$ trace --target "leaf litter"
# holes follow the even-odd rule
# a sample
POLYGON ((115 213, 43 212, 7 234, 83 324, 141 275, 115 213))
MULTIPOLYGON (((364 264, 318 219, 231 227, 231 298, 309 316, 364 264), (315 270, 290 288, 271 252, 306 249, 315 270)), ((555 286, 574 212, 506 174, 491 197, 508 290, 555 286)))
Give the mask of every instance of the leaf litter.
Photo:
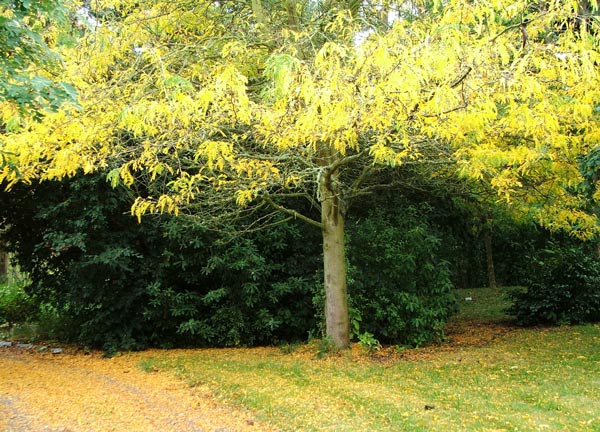
POLYGON ((68 350, 60 356, 15 348, 3 348, 0 352, 0 430, 10 432, 49 431, 55 432, 82 431, 127 431, 162 432, 213 431, 217 432, 240 431, 270 431, 271 427, 254 419, 251 413, 238 407, 230 406, 215 398, 209 389, 200 387, 191 388, 182 381, 168 373, 147 373, 139 367, 141 361, 153 352, 123 354, 109 359, 103 358, 99 352, 87 356, 81 352, 68 350))

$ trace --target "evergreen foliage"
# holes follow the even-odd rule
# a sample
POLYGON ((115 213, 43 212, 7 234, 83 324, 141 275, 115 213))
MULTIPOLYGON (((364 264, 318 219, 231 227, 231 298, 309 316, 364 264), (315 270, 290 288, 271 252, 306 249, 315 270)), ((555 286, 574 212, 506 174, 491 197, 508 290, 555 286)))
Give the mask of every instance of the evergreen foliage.
MULTIPOLYGON (((0 193, 4 204, 0 210, 0 218, 8 223, 2 239, 31 278, 31 285, 25 288, 42 304, 44 324, 55 328, 44 330, 53 336, 108 350, 137 349, 149 346, 226 346, 255 345, 304 340, 322 324, 323 295, 319 282, 321 261, 320 232, 305 223, 280 219, 268 229, 233 236, 208 230, 199 218, 163 215, 144 219, 141 224, 128 213, 131 191, 121 186, 114 189, 99 175, 80 175, 72 179, 17 186, 10 191, 0 193)), ((365 214, 350 223, 352 277, 351 292, 354 323, 360 325, 355 337, 371 336, 375 342, 415 345, 440 338, 452 304, 450 275, 447 263, 439 258, 440 239, 424 220, 425 212, 402 201, 403 212, 394 212, 391 207, 365 214)), ((242 222, 233 220, 229 232, 239 231, 242 222)))
POLYGON ((368 216, 352 225, 348 252, 351 265, 349 293, 354 311, 350 319, 360 319, 360 332, 372 333, 380 342, 416 346, 426 342, 439 341, 443 336, 443 328, 455 308, 449 263, 440 258, 441 240, 428 224, 426 211, 406 203, 402 205, 396 200, 393 208, 369 212, 368 216))
POLYGON ((16 281, 4 284, 0 283, 0 324, 7 323, 9 333, 15 324, 22 324, 35 318, 37 314, 37 308, 34 299, 25 293, 23 281, 16 281))
POLYGON ((59 318, 55 335, 77 342, 106 349, 138 349, 149 345, 170 346, 192 345, 219 346, 249 345, 304 339, 315 322, 312 299, 315 284, 312 277, 319 264, 318 242, 307 241, 307 236, 295 223, 279 224, 271 230, 238 237, 227 237, 208 232, 196 221, 168 216, 149 218, 140 224, 128 214, 130 192, 124 188, 112 189, 100 175, 81 176, 68 180, 16 187, 10 192, 3 192, 0 219, 11 222, 1 237, 33 281, 26 289, 59 318))
POLYGON ((162 298, 153 297, 152 303, 163 301, 165 294, 176 295, 168 302, 173 316, 182 318, 177 331, 198 345, 215 346, 253 345, 302 340, 306 338, 309 331, 315 327, 315 318, 312 306, 312 298, 315 285, 314 276, 320 265, 317 240, 310 238, 312 230, 307 231, 305 226, 295 223, 282 223, 269 229, 232 238, 206 233, 196 224, 187 225, 179 219, 171 218, 165 226, 169 243, 163 283, 169 286, 168 290, 156 291, 162 298), (176 289, 187 293, 183 296, 174 293, 176 289))
POLYGON ((155 231, 156 225, 152 219, 146 225, 137 225, 134 219, 124 216, 127 207, 123 190, 112 190, 99 176, 91 177, 81 176, 69 181, 39 183, 30 187, 20 186, 10 193, 3 193, 2 218, 10 222, 3 238, 9 250, 13 251, 23 271, 29 274, 32 283, 27 289, 43 303, 51 306, 64 322, 63 329, 71 340, 108 349, 119 347, 130 349, 142 347, 149 337, 143 316, 143 306, 148 300, 147 287, 153 279, 157 260, 156 252, 160 250, 160 234, 155 231))
POLYGON ((516 317, 518 323, 522 325, 551 324, 576 324, 600 321, 600 264, 597 254, 590 245, 578 244, 572 241, 550 242, 546 249, 540 250, 532 260, 533 264, 526 281, 527 291, 515 290, 510 296, 514 303, 507 312, 516 317))

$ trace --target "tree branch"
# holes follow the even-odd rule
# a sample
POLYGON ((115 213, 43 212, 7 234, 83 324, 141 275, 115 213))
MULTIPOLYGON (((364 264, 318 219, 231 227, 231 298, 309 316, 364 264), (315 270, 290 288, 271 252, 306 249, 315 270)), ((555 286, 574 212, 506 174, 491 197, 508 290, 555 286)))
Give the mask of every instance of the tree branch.
POLYGON ((320 229, 324 226, 319 222, 313 219, 301 214, 294 210, 289 209, 276 203, 267 195, 260 196, 260 198, 277 210, 283 212, 303 221, 320 229))
POLYGON ((350 188, 350 196, 354 195, 353 194, 357 193, 358 189, 363 183, 366 179, 370 172, 372 171, 373 167, 372 165, 368 165, 363 168, 363 169, 361 173, 356 179, 353 183, 350 188))
POLYGON ((458 77, 455 78, 455 79, 450 85, 451 88, 454 88, 461 84, 466 78, 472 70, 472 66, 467 66, 458 77))
MULTIPOLYGON (((489 42, 493 43, 501 36, 511 30, 519 28, 523 31, 524 28, 535 19, 530 19, 514 24, 505 28, 493 37, 489 42)), ((544 14, 540 15, 541 16, 546 14, 544 14)), ((540 17, 538 16, 538 17, 536 19, 540 17)))
POLYGON ((361 158, 368 153, 366 149, 362 151, 353 155, 338 159, 326 168, 327 172, 328 170, 328 175, 331 175, 341 167, 347 165, 356 160, 361 158))
POLYGON ((305 192, 298 192, 296 193, 277 193, 278 198, 279 197, 288 198, 303 198, 307 200, 312 206, 318 208, 320 205, 309 193, 305 192))

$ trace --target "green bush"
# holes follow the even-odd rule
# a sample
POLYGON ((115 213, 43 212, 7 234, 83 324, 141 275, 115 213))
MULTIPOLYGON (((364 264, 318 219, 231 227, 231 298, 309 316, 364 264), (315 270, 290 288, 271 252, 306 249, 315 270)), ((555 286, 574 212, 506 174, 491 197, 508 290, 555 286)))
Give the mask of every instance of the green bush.
POLYGON ((351 225, 349 248, 350 273, 349 288, 353 313, 353 331, 356 335, 371 334, 380 342, 414 346, 442 339, 444 326, 454 310, 454 298, 451 291, 453 287, 447 262, 439 258, 440 240, 426 221, 426 212, 408 205, 402 211, 391 214, 380 211, 372 211, 363 219, 351 225))
POLYGON ((575 324, 600 321, 600 261, 594 248, 589 245, 570 242, 563 244, 552 242, 547 249, 542 250, 531 259, 530 273, 526 283, 527 290, 512 291, 509 295, 514 304, 507 311, 510 315, 515 316, 519 325, 553 324, 575 324))
POLYGON ((15 324, 23 324, 36 318, 38 309, 35 300, 27 294, 24 289, 25 281, 18 281, 5 284, 0 284, 0 323, 7 323, 9 334, 15 324))
MULTIPOLYGON (((57 182, 15 186, 10 192, 1 192, 0 219, 7 222, 7 229, 0 234, 0 238, 31 278, 32 284, 27 288, 46 308, 42 318, 48 335, 109 351, 157 346, 229 346, 268 344, 304 340, 315 332, 321 319, 323 292, 319 272, 322 267, 321 231, 300 222, 279 220, 267 230, 228 237, 205 228, 199 219, 163 215, 144 217, 141 224, 128 214, 133 193, 123 187, 112 189, 101 175, 88 175, 57 182)), ((360 214, 348 223, 349 232, 350 292, 356 334, 390 343, 416 345, 441 338, 443 326, 452 310, 448 264, 439 258, 440 240, 426 220, 427 214, 403 203, 395 203, 405 210, 397 214, 389 204, 386 211, 360 214)), ((242 229, 243 221, 231 221, 233 231, 242 229)))
POLYGON ((7 229, 0 234, 4 243, 31 278, 32 283, 27 289, 48 307, 42 323, 52 328, 42 330, 59 338, 112 351, 120 349, 136 349, 148 346, 226 346, 263 344, 305 339, 315 322, 312 306, 313 285, 312 276, 320 264, 319 243, 310 241, 310 235, 320 236, 318 231, 293 222, 280 224, 267 231, 229 238, 206 230, 196 220, 165 216, 144 218, 141 224, 127 213, 131 204, 131 192, 124 188, 112 189, 101 175, 77 177, 59 182, 46 182, 29 186, 18 185, 9 192, 0 192, 4 205, 0 207, 0 219, 7 221, 7 229))
MULTIPOLYGON (((232 238, 209 235, 199 227, 186 225, 175 218, 167 223, 167 238, 174 243, 169 246, 169 263, 164 270, 162 282, 171 288, 158 290, 152 301, 157 304, 166 303, 174 316, 182 317, 177 329, 178 334, 189 338, 195 345, 216 346, 255 345, 304 340, 315 324, 312 302, 313 276, 320 265, 319 242, 309 240, 320 233, 300 223, 282 223, 267 230, 232 238), (191 238, 197 239, 193 242, 181 240, 191 238)), ((162 308, 154 308, 158 313, 162 308)))
POLYGON ((58 182, 45 182, 29 186, 19 185, 9 192, 4 192, 2 199, 9 204, 0 210, 0 217, 8 222, 8 227, 2 235, 3 240, 22 268, 32 278, 27 290, 52 310, 52 314, 44 314, 43 324, 51 324, 54 329, 41 329, 71 341, 112 350, 117 348, 132 349, 139 348, 151 343, 152 331, 143 318, 143 309, 148 300, 147 287, 154 279, 162 242, 157 221, 141 224, 126 214, 129 205, 128 192, 123 189, 113 190, 100 175, 78 177, 58 182))

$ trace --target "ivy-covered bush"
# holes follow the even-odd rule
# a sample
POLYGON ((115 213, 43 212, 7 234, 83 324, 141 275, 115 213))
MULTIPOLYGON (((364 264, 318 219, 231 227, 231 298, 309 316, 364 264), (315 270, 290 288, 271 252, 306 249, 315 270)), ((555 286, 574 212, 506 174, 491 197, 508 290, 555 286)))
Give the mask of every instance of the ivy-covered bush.
POLYGON ((366 332, 375 336, 380 342, 415 346, 442 338, 444 326, 454 310, 454 300, 448 263, 439 257, 440 240, 426 221, 426 213, 412 206, 407 206, 395 212, 372 211, 363 218, 350 223, 349 259, 350 263, 349 293, 351 298, 353 331, 359 335, 366 332))
POLYGON ((522 325, 549 324, 574 324, 600 321, 600 262, 596 250, 590 245, 571 242, 561 243, 554 242, 550 243, 548 248, 542 250, 532 258, 529 275, 525 282, 526 290, 516 290, 509 293, 513 303, 507 313, 516 317, 518 323, 522 325))

